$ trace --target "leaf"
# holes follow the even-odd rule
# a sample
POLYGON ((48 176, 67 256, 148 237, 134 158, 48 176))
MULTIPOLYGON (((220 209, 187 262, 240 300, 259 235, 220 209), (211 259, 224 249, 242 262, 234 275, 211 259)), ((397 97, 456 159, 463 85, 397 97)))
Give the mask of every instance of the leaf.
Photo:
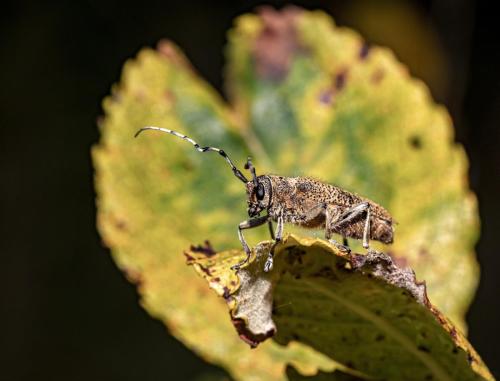
POLYGON ((238 113, 245 116, 244 124, 247 140, 259 160, 257 168, 262 173, 269 172, 292 176, 302 175, 315 177, 368 197, 387 208, 398 222, 394 246, 390 247, 378 246, 414 269, 420 279, 426 279, 432 301, 460 327, 465 330, 464 316, 473 297, 478 281, 478 267, 473 251, 478 235, 477 201, 466 185, 467 161, 463 148, 453 141, 452 123, 446 109, 433 103, 426 85, 409 77, 406 67, 398 63, 390 51, 380 47, 370 47, 352 30, 336 27, 329 16, 321 12, 308 12, 295 8, 287 8, 280 13, 267 8, 259 15, 244 15, 238 19, 237 28, 230 33, 229 58, 229 81, 230 93, 238 113))
POLYGON ((292 367, 288 367, 286 371, 287 376, 289 380, 298 381, 358 381, 364 379, 349 374, 336 371, 332 373, 320 372, 313 376, 303 376, 292 367))
POLYGON ((193 242, 202 242, 209 237, 220 247, 235 247, 235 227, 245 213, 243 187, 234 178, 220 158, 200 155, 190 145, 157 135, 141 135, 139 140, 134 140, 133 135, 141 127, 147 125, 167 126, 193 136, 207 144, 224 147, 227 153, 244 153, 246 149, 242 139, 235 133, 230 114, 214 91, 198 78, 179 51, 171 43, 163 42, 157 51, 146 49, 140 52, 137 60, 126 62, 120 86, 113 87, 113 95, 104 102, 106 116, 101 126, 101 142, 93 151, 98 199, 98 227, 116 262, 129 279, 136 284, 141 297, 141 303, 150 314, 166 323, 171 333, 206 360, 226 367, 237 380, 262 379, 283 380, 285 364, 293 363, 305 373, 315 372, 319 368, 331 371, 335 366, 333 361, 299 344, 283 347, 270 343, 249 354, 247 346, 236 337, 228 321, 225 304, 209 291, 202 280, 193 278, 192 271, 186 267, 182 251, 193 242))
MULTIPOLYGON (((286 9, 280 14, 266 9, 259 14, 239 17, 229 36, 227 85, 231 96, 231 106, 227 106, 216 92, 200 78, 180 51, 170 42, 161 42, 157 50, 145 49, 125 64, 120 82, 104 102, 105 117, 100 121, 101 141, 92 149, 98 205, 98 228, 115 261, 129 279, 136 284, 144 309, 165 323, 171 334, 208 361, 226 367, 233 377, 240 380, 284 380, 286 365, 291 364, 305 375, 315 374, 318 369, 329 372, 339 368, 330 358, 296 342, 284 347, 268 341, 251 351, 234 335, 223 300, 212 294, 201 279, 196 279, 184 263, 182 252, 192 244, 210 240, 218 251, 240 248, 235 228, 246 216, 244 190, 220 157, 212 153, 199 154, 187 143, 170 136, 146 132, 135 141, 132 136, 141 126, 158 125, 183 132, 203 144, 222 147, 236 163, 241 163, 250 152, 254 157, 259 173, 270 171, 289 176, 308 174, 354 190, 386 206, 400 222, 391 254, 411 264, 420 279, 427 279, 431 299, 460 326, 477 283, 477 266, 472 250, 477 234, 477 215, 475 201, 465 182, 466 160, 462 149, 452 142, 451 123, 445 111, 432 103, 425 87, 408 76, 389 51, 379 48, 366 49, 360 37, 348 29, 336 28, 326 14, 286 9)), ((250 243, 268 238, 264 228, 248 233, 250 243)))
POLYGON ((259 243, 250 262, 235 275, 230 268, 243 253, 226 252, 209 256, 192 251, 187 254, 188 260, 217 293, 224 297, 230 309, 230 316, 240 336, 253 347, 276 334, 275 340, 283 345, 296 341, 302 342, 338 361, 364 378, 390 380, 494 380, 478 355, 462 335, 428 300, 424 283, 417 282, 413 270, 397 268, 390 256, 371 250, 368 255, 346 255, 324 240, 298 237, 291 235, 276 249, 274 272, 265 273, 263 269, 271 243, 259 243), (224 274, 233 274, 230 280, 224 274))

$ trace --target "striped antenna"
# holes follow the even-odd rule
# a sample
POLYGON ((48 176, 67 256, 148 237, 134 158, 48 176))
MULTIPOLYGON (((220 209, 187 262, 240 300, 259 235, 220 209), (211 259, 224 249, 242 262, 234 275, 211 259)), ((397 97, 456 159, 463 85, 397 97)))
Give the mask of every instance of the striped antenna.
POLYGON ((246 184, 248 181, 242 173, 235 166, 227 154, 221 149, 213 147, 205 146, 207 147, 202 147, 192 139, 175 131, 164 128, 157 127, 151 126, 140 128, 133 137, 136 137, 142 132, 146 130, 154 130, 159 131, 173 135, 178 137, 191 143, 197 151, 202 152, 212 151, 220 154, 226 161, 230 165, 233 172, 236 177, 246 184))
POLYGON ((251 173, 253 178, 253 182, 256 187, 258 184, 258 182, 255 167, 254 167, 250 156, 249 158, 248 156, 247 161, 244 167, 245 169, 250 170, 251 173))

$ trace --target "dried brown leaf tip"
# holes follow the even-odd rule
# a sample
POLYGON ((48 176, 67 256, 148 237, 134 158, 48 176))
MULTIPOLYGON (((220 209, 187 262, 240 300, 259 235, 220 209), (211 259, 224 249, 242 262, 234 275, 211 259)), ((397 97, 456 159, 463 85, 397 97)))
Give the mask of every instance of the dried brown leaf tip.
POLYGON ((326 90, 322 91, 319 98, 321 103, 326 105, 330 105, 334 104, 335 97, 339 92, 343 90, 347 83, 348 79, 349 72, 348 68, 341 69, 333 76, 330 84, 326 90))
POLYGON ((390 380, 455 380, 457 369, 468 376, 463 380, 492 379, 487 369, 463 336, 428 300, 425 283, 416 281, 414 270, 398 267, 388 254, 370 250, 367 254, 345 254, 322 239, 305 238, 289 235, 276 250, 274 271, 265 274, 263 267, 269 248, 268 241, 257 245, 250 263, 236 273, 229 269, 234 261, 230 252, 218 253, 209 257, 199 253, 188 253, 197 257, 192 263, 199 274, 209 281, 210 286, 227 300, 232 322, 240 338, 253 348, 271 337, 280 344, 286 345, 292 341, 298 341, 308 345, 350 368, 372 377, 390 380), (406 364, 404 370, 397 364, 406 364), (399 378, 394 378, 395 371, 399 378))
POLYGON ((384 280, 388 283, 406 290, 421 304, 430 307, 430 303, 427 296, 425 282, 417 282, 415 272, 409 267, 400 268, 389 255, 381 252, 370 250, 366 255, 356 254, 352 254, 348 260, 354 270, 357 270, 384 280))

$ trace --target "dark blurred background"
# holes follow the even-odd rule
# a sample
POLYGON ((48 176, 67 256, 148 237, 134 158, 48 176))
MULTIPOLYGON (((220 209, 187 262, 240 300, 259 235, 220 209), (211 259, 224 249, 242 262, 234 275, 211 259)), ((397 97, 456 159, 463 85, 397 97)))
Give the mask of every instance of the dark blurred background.
MULTIPOLYGON (((1 234, 0 378, 4 380, 199 380, 222 372, 204 362, 167 334, 163 325, 149 317, 139 306, 135 290, 114 265, 96 230, 92 166, 89 155, 90 146, 99 140, 95 119, 101 114, 100 102, 118 80, 123 63, 145 45, 154 46, 159 39, 167 37, 179 44, 201 74, 222 92, 223 49, 233 17, 262 3, 254 1, 186 1, 177 3, 80 0, 47 2, 29 1, 8 1, 1 6, 0 17, 1 234)), ((435 99, 449 108, 455 124, 457 140, 464 145, 470 159, 470 182, 479 199, 482 224, 481 238, 476 248, 483 273, 477 296, 468 315, 471 341, 495 375, 500 376, 499 324, 500 320, 500 256, 499 250, 500 142, 500 51, 498 18, 485 1, 457 0, 422 1, 410 0, 388 1, 295 1, 309 9, 322 8, 335 17, 338 24, 356 28, 370 42, 391 47, 414 75, 428 82, 435 99)), ((271 1, 279 8, 289 2, 271 1)))

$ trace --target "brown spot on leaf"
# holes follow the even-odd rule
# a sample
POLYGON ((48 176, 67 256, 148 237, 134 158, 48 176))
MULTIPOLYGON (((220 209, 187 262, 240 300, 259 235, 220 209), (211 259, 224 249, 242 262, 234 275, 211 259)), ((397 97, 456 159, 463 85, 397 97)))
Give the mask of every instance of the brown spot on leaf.
POLYGON ((371 78, 371 82, 376 85, 380 83, 383 79, 385 77, 385 73, 383 69, 378 69, 372 74, 371 78))
POLYGON ((138 88, 133 94, 137 102, 143 102, 146 98, 146 97, 144 89, 138 88))
POLYGON ((469 352, 467 352, 467 359, 470 365, 471 364, 475 361, 475 360, 471 353, 469 352))
POLYGON ((176 99, 175 100, 175 96, 173 92, 169 90, 165 90, 164 93, 164 98, 166 102, 166 103, 170 105, 174 103, 176 99))
POLYGON ((447 324, 447 322, 443 315, 439 314, 436 309, 432 306, 431 307, 431 311, 436 317, 440 323, 441 325, 446 326, 447 324))
POLYGON ((223 297, 226 301, 227 300, 230 298, 231 293, 228 287, 226 286, 224 286, 223 291, 224 291, 223 293, 223 297))
POLYGON ((127 225, 125 221, 120 219, 115 221, 115 227, 119 230, 124 231, 122 230, 126 230, 127 225))
POLYGON ((420 345, 416 348, 419 348, 417 349, 423 352, 429 353, 431 352, 430 348, 426 347, 428 346, 422 345, 420 345))
POLYGON ((263 6, 258 11, 263 27, 254 44, 252 51, 255 60, 257 75, 262 78, 274 80, 280 80, 284 78, 288 72, 294 55, 302 49, 298 40, 295 26, 298 16, 302 13, 301 9, 291 6, 286 7, 279 11, 267 6, 263 6))
POLYGON ((131 268, 125 267, 127 268, 121 268, 124 273, 128 281, 138 286, 138 287, 142 285, 143 281, 143 278, 141 273, 137 270, 131 268))
POLYGON ((188 253, 189 252, 184 252, 184 257, 185 255, 188 264, 189 264, 195 261, 195 258, 188 253))
POLYGON ((319 99, 320 103, 327 105, 331 104, 333 99, 333 92, 331 89, 327 89, 327 90, 322 91, 319 96, 319 99))
POLYGON ((370 51, 370 47, 368 43, 367 42, 363 42, 359 51, 359 56, 360 60, 365 60, 368 56, 370 51))
POLYGON ((343 89, 346 83, 348 72, 348 71, 349 70, 346 69, 342 70, 335 75, 334 85, 337 92, 343 89))
POLYGON ((348 69, 340 69, 333 77, 332 82, 330 86, 326 89, 321 92, 319 96, 319 101, 323 104, 328 105, 333 104, 335 100, 335 96, 345 87, 348 76, 348 69))
POLYGON ((121 231, 125 231, 127 229, 127 225, 126 220, 120 217, 115 214, 110 213, 108 216, 109 218, 109 222, 117 229, 121 231))
POLYGON ((409 143, 411 146, 413 148, 417 150, 421 149, 422 147, 422 142, 420 137, 415 135, 409 138, 409 143))
POLYGON ((211 274, 211 273, 210 269, 201 265, 199 265, 199 267, 206 275, 210 276, 211 274))
POLYGON ((205 239, 203 247, 202 245, 196 245, 198 246, 191 245, 189 249, 193 252, 201 253, 207 256, 208 257, 212 256, 216 254, 216 252, 209 241, 205 239))
POLYGON ((450 334, 455 342, 457 339, 457 331, 455 327, 452 327, 451 332, 450 330, 450 334))
POLYGON ((429 255, 429 251, 425 248, 420 248, 419 252, 418 253, 419 256, 422 257, 428 257, 429 255))

